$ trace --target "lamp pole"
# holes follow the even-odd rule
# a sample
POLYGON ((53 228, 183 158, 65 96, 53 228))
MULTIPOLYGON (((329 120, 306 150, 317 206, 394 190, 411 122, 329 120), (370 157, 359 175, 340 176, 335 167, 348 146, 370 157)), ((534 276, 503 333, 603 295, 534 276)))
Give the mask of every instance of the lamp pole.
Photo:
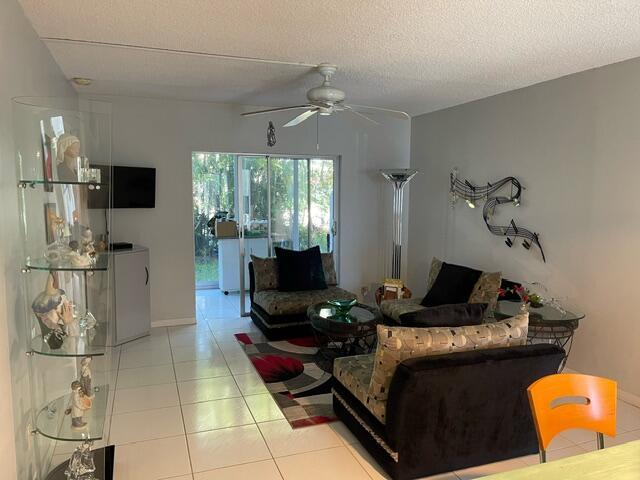
POLYGON ((403 203, 404 188, 409 181, 419 172, 413 169, 384 169, 379 171, 385 179, 392 183, 394 189, 393 204, 393 213, 394 219, 392 261, 392 277, 396 279, 400 279, 401 273, 402 244, 403 203))

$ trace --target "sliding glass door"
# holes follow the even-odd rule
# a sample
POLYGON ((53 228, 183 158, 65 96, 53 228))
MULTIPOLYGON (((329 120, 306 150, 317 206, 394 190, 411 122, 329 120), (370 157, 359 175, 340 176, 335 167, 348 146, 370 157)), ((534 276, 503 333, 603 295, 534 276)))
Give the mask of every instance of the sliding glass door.
POLYGON ((247 315, 250 308, 245 293, 248 285, 247 266, 251 255, 262 256, 274 256, 274 247, 302 250, 318 245, 322 252, 334 252, 337 262, 337 197, 338 161, 332 158, 239 155, 237 159, 237 198, 240 239, 240 282, 241 315, 247 315))

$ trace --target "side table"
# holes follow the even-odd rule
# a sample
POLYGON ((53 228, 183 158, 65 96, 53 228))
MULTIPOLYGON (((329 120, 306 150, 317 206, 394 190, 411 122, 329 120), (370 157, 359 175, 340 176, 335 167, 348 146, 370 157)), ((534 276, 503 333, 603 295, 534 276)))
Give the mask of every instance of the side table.
MULTIPOLYGON (((568 311, 562 311, 549 305, 544 305, 538 308, 529 307, 529 314, 528 343, 548 343, 557 345, 563 348, 566 353, 564 358, 559 368, 559 372, 563 371, 571 350, 575 330, 578 328, 580 320, 584 318, 585 314, 568 311)), ((514 316, 521 312, 521 302, 504 300, 498 302, 496 310, 493 312, 496 319, 500 320, 514 316)))

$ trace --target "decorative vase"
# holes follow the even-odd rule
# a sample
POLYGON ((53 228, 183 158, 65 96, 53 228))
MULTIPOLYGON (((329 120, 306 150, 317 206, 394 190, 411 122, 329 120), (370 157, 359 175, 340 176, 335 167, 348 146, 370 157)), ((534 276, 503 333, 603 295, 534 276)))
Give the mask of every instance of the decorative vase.
POLYGON ((357 298, 352 300, 331 300, 327 302, 330 305, 335 308, 335 316, 341 318, 349 318, 349 313, 353 306, 357 305, 357 298))

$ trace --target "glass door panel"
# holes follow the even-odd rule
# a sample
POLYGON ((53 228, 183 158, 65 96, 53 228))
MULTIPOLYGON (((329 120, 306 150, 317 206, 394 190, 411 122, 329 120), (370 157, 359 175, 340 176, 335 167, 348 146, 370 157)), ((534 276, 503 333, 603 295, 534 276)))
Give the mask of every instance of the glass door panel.
POLYGON ((234 219, 235 206, 235 155, 220 153, 194 152, 192 155, 193 213, 195 252, 195 262, 196 288, 217 288, 219 281, 219 249, 218 240, 212 233, 208 223, 213 217, 234 219))
POLYGON ((334 205, 334 159, 320 159, 314 158, 309 161, 310 174, 309 189, 309 194, 310 204, 309 208, 310 222, 310 246, 319 245, 323 253, 334 251, 334 235, 336 232, 336 223, 334 205))
POLYGON ((241 315, 246 315, 250 309, 249 300, 246 295, 249 285, 248 265, 251 255, 262 257, 268 256, 269 210, 269 159, 265 156, 238 156, 237 169, 238 173, 237 194, 239 229, 239 241, 240 297, 241 315))

